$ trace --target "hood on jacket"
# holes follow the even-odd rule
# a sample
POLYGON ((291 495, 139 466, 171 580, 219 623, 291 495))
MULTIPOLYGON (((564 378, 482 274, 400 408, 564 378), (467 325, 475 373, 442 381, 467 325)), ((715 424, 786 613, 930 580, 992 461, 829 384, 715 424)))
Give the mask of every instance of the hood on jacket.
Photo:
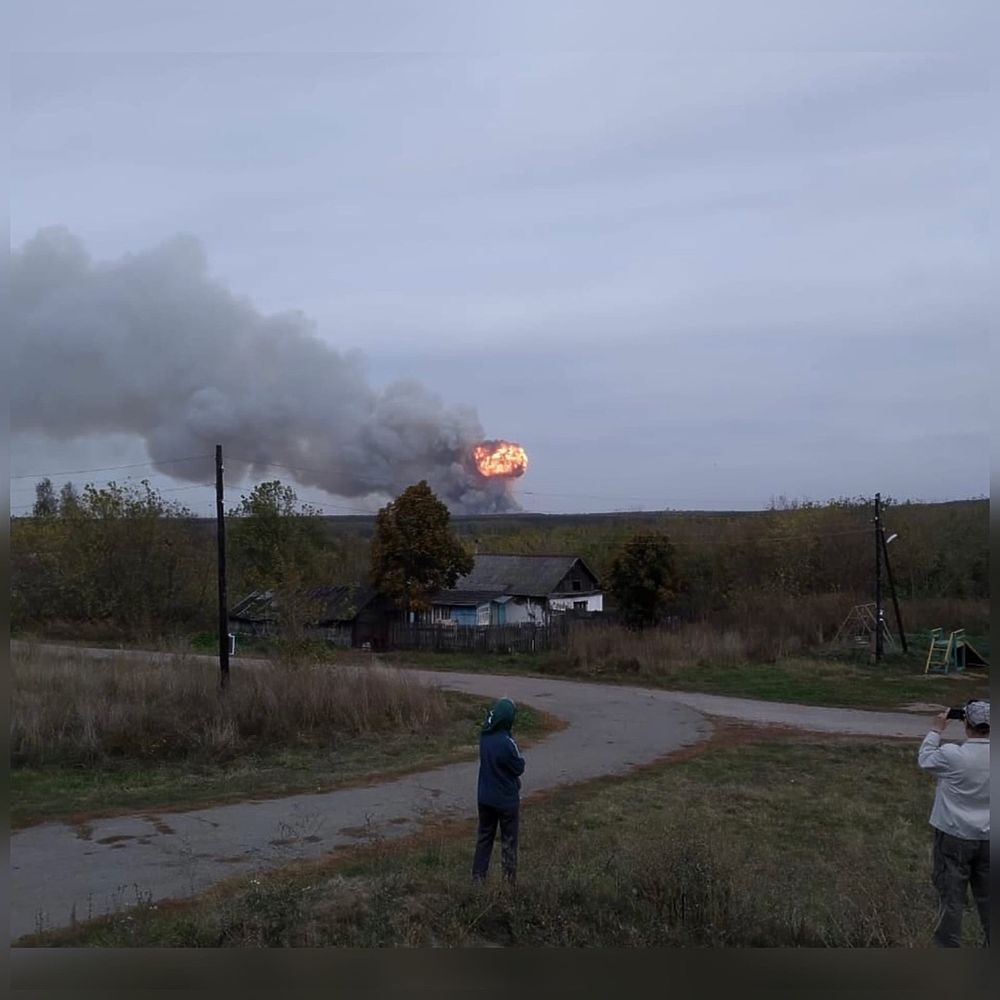
POLYGON ((510 731, 516 716, 516 706, 510 698, 502 698, 494 704, 488 713, 481 730, 483 734, 487 734, 502 730, 510 731))

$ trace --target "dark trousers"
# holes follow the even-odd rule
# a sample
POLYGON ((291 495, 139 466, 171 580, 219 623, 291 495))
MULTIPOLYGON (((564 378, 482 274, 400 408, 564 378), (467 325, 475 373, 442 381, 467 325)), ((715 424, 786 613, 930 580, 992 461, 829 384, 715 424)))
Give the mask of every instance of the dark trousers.
POLYGON ((989 945, 990 923, 989 877, 990 873, 990 840, 966 840, 935 830, 933 850, 933 881, 939 897, 938 921, 933 942, 940 947, 960 947, 963 915, 970 885, 987 946, 989 945))
POLYGON ((519 811, 518 805, 508 810, 499 810, 479 802, 478 809, 479 821, 476 847, 472 872, 474 881, 485 879, 489 866, 498 824, 500 829, 501 849, 501 863, 503 875, 512 884, 516 876, 519 811))

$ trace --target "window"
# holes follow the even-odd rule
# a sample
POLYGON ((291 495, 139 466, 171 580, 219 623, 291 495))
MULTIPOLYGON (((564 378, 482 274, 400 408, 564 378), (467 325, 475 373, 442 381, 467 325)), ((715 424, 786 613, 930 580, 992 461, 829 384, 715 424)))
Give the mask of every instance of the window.
POLYGON ((582 589, 581 582, 578 580, 572 580, 572 589, 575 591, 579 591, 582 589))
POLYGON ((573 606, 575 611, 587 611, 587 601, 574 601, 573 606))

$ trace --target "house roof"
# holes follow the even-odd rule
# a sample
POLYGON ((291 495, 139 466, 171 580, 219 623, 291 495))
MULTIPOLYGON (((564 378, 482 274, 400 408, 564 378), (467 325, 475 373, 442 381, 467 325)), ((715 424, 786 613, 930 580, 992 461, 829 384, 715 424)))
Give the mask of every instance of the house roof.
MULTIPOLYGON (((376 594, 373 588, 361 585, 343 585, 331 587, 317 588, 310 592, 310 598, 316 601, 320 608, 315 622, 321 625, 329 622, 353 620, 359 611, 375 598, 376 594)), ((277 612, 277 599, 272 591, 255 591, 238 603, 230 612, 230 618, 246 620, 273 620, 277 612)))
POLYGON ((554 592, 562 579, 578 563, 593 580, 595 589, 598 585, 596 574, 578 556, 554 555, 476 555, 473 570, 457 581, 457 589, 472 591, 486 591, 495 594, 507 594, 518 596, 544 597, 554 592))
POLYGON ((272 616, 271 606, 272 596, 272 591, 253 591, 238 602, 228 613, 231 618, 251 620, 261 620, 272 616))
POLYGON ((438 592, 432 599, 432 604, 442 606, 479 606, 499 599, 497 591, 453 589, 438 592))
POLYGON ((368 604, 377 596, 374 588, 363 585, 344 585, 327 588, 319 588, 313 592, 313 597, 322 603, 323 610, 318 619, 319 623, 331 621, 350 621, 368 604))

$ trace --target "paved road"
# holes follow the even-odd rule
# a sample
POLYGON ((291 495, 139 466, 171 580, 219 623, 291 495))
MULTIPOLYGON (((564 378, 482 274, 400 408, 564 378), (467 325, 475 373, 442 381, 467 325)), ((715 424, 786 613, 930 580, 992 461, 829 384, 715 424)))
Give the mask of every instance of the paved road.
MULTIPOLYGON (((152 900, 194 895, 232 875, 321 855, 339 847, 361 843, 376 835, 389 838, 412 832, 426 819, 474 815, 476 763, 457 763, 372 786, 188 811, 99 819, 81 828, 53 822, 16 832, 11 838, 11 940, 42 927, 56 927, 134 904, 139 894, 152 900)), ((618 774, 710 737, 713 725, 706 715, 827 732, 916 737, 926 732, 926 720, 909 715, 818 708, 703 695, 525 677, 415 671, 430 683, 479 695, 511 697, 559 716, 569 725, 530 749, 523 791, 525 795, 603 775, 618 774)), ((95 658, 111 659, 117 654, 104 650, 92 652, 95 658)), ((260 666, 259 660, 235 665, 260 666)))

